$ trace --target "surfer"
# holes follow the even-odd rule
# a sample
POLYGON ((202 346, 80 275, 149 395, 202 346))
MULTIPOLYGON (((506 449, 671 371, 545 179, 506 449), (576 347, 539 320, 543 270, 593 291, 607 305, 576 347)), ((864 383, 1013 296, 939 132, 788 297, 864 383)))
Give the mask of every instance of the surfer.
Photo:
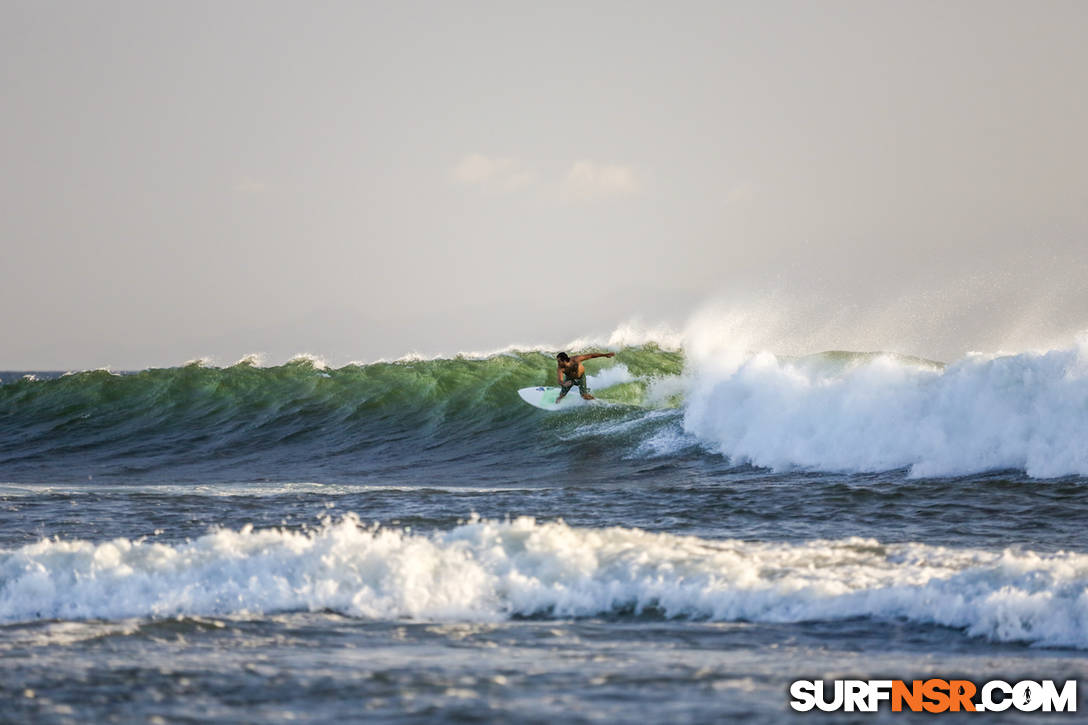
POLYGON ((592 401, 595 397, 589 394, 586 382, 586 372, 583 362, 594 358, 613 358, 615 353, 593 353, 571 357, 565 352, 561 352, 556 355, 557 363, 557 376, 561 391, 556 401, 557 405, 570 390, 573 386, 577 385, 583 398, 592 401))

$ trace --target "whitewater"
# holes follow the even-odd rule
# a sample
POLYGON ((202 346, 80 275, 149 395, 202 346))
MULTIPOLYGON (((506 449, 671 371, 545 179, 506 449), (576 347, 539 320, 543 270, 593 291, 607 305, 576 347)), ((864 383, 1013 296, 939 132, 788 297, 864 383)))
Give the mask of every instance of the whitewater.
POLYGON ((972 550, 909 544, 884 546, 872 539, 818 540, 792 545, 680 537, 621 528, 577 529, 558 522, 539 524, 527 516, 509 522, 475 521, 432 536, 414 535, 404 529, 364 528, 353 514, 336 524, 328 521, 313 531, 221 530, 177 546, 121 538, 106 542, 43 541, 0 555, 0 575, 5 583, 0 604, 0 622, 64 619, 261 615, 280 612, 332 610, 360 618, 442 621, 494 621, 514 617, 583 618, 617 613, 721 621, 795 622, 869 617, 941 624, 994 640, 1088 648, 1088 554, 972 550))
POLYGON ((0 371, 0 681, 11 706, 1 720, 109 720, 120 713, 101 693, 121 682, 139 681, 123 716, 140 720, 272 721, 354 719, 418 722, 505 719, 585 722, 738 720, 773 723, 792 717, 784 698, 790 680, 817 676, 1084 679, 1088 669, 1088 339, 1043 350, 969 355, 949 363, 883 351, 782 353, 711 334, 674 336, 627 330, 565 346, 571 352, 608 349, 616 358, 588 362, 590 390, 606 404, 551 415, 528 407, 515 394, 522 386, 555 384, 554 350, 542 345, 511 346, 498 351, 332 365, 312 355, 268 365, 255 355, 221 367, 201 358, 175 367, 130 371, 0 371))

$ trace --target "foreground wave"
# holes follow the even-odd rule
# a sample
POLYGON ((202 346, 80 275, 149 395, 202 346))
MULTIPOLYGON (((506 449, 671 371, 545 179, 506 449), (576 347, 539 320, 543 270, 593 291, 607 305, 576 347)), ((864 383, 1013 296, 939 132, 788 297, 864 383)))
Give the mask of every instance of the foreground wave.
POLYGON ((151 618, 184 615, 247 615, 328 609, 364 618, 486 621, 515 617, 585 617, 645 615, 725 621, 787 622, 844 620, 849 618, 896 619, 949 626, 990 640, 1088 648, 1088 555, 937 547, 917 543, 884 545, 874 540, 854 538, 798 543, 721 541, 619 528, 592 529, 520 518, 513 521, 471 521, 453 529, 426 536, 399 529, 363 527, 353 514, 309 531, 225 529, 176 545, 125 539, 104 542, 46 540, 14 550, 0 551, 0 623, 53 619, 151 618))

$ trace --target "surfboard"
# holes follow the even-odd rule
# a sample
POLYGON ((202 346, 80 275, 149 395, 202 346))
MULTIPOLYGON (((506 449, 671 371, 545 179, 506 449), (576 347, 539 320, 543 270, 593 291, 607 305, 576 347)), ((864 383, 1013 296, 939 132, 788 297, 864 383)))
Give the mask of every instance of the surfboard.
POLYGON ((545 410, 552 411, 565 410, 581 406, 591 402, 583 399, 576 387, 558 403, 555 403, 562 388, 557 387, 530 387, 521 389, 517 392, 523 400, 533 406, 545 410))

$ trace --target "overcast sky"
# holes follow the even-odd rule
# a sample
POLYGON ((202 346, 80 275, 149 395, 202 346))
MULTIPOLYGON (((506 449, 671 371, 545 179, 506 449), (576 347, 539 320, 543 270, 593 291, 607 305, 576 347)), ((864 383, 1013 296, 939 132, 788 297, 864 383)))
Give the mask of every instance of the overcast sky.
POLYGON ((306 350, 335 362, 500 347, 513 343, 561 343, 636 319, 680 325, 706 305, 787 321, 777 348, 891 349, 949 360, 969 350, 1052 344, 1088 326, 1088 2, 589 2, 60 2, 0 0, 0 369, 167 366, 205 355, 228 363, 252 351, 275 361, 306 350))

